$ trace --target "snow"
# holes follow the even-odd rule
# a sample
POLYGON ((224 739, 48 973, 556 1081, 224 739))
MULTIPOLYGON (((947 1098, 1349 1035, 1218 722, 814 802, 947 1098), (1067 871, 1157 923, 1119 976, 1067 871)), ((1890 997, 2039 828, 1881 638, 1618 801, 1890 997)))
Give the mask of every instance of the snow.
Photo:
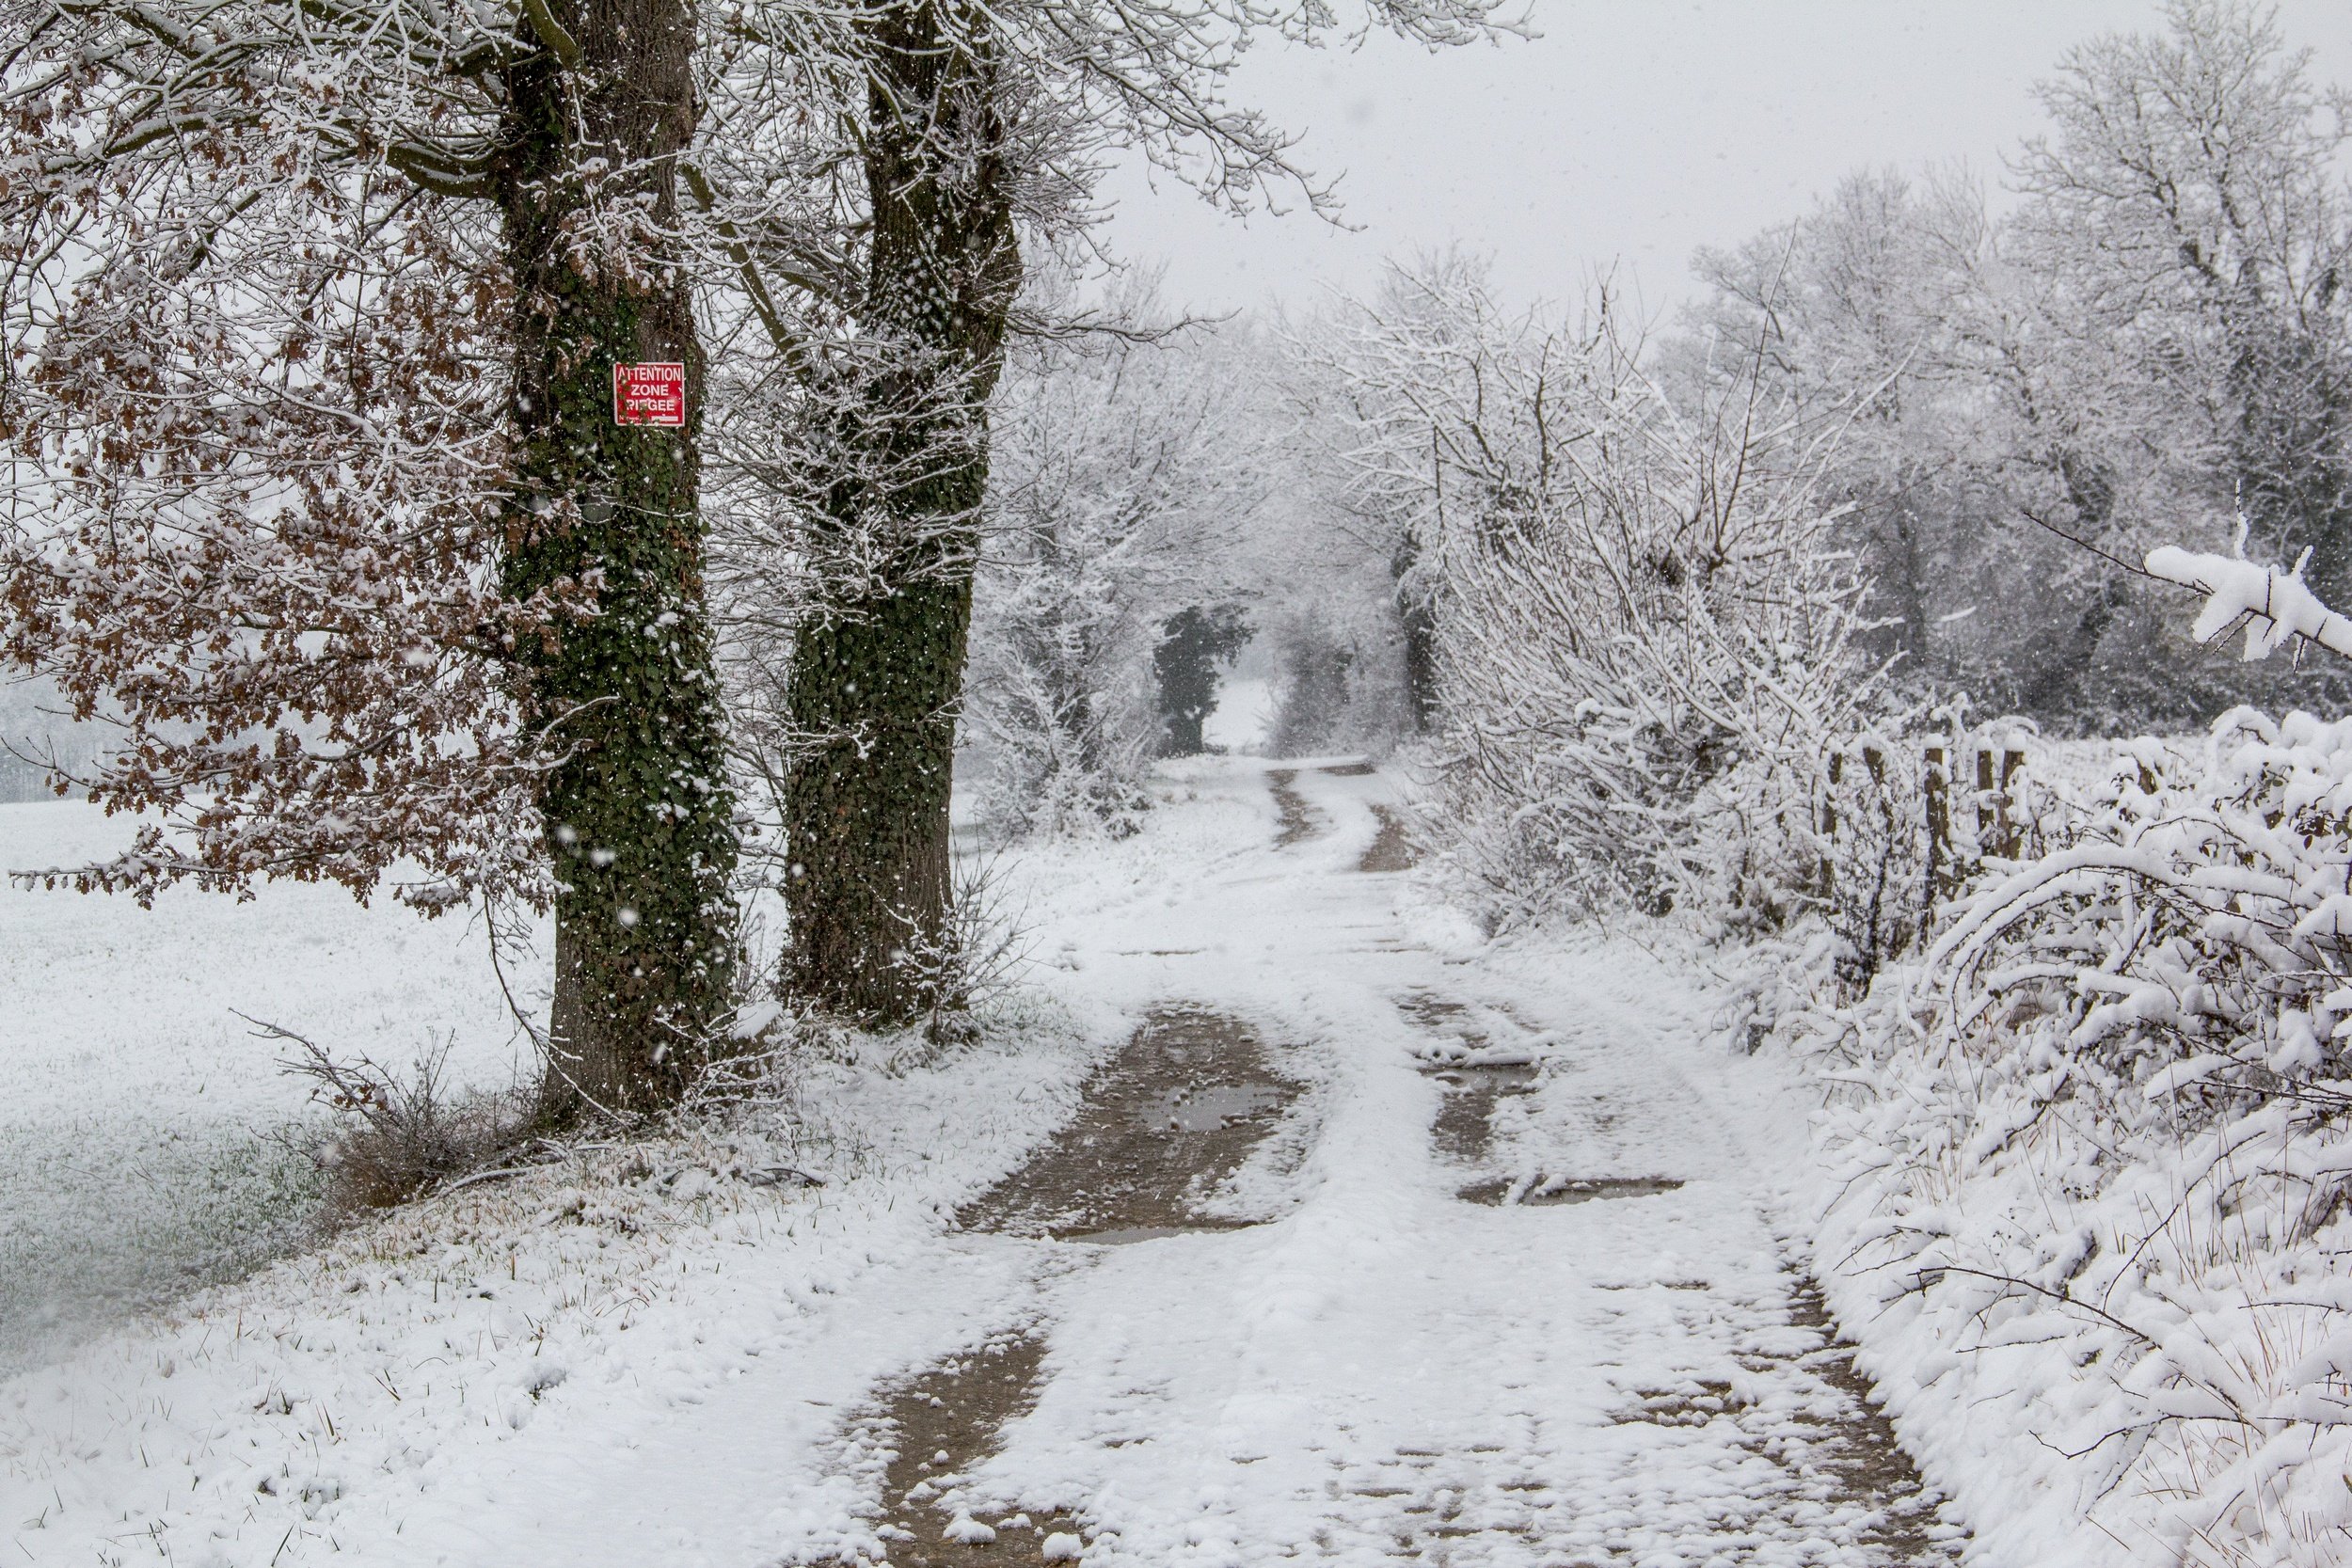
MULTIPOLYGON (((128 899, 0 885, 0 1372, 119 1310, 285 1244, 285 1218, 315 1183, 309 1163, 278 1139, 307 1120, 306 1091, 276 1069, 280 1049, 255 1037, 242 1011, 403 1069, 435 1043, 452 1039, 451 1083, 501 1087, 513 1080, 515 1030, 476 927, 456 917, 426 922, 400 908, 361 909, 341 889, 278 884, 246 903, 173 888, 144 912, 128 899)), ((96 859, 128 841, 130 825, 76 802, 0 804, 0 870, 96 859)))
MULTIPOLYGON (((1713 985, 1687 958, 1627 940, 1486 944, 1411 876, 1359 873, 1393 778, 1214 756, 1164 768, 1144 832, 1120 844, 1057 844, 1010 858, 1041 961, 1032 989, 1000 1007, 977 1046, 927 1063, 811 1060, 791 1114, 465 1189, 376 1221, 0 1383, 0 1509, 25 1560, 77 1563, 155 1552, 177 1563, 785 1564, 880 1558, 875 1389, 993 1335, 1035 1323, 1049 1346, 1040 1402, 939 1497, 936 1531, 969 1535, 1068 1510, 1045 1553, 1102 1566, 1426 1560, 1515 1568, 1565 1562, 1867 1564, 1873 1505, 1840 1489, 1823 1457, 1851 1402, 1825 1379, 1795 1270, 1809 1101, 1794 1069, 1708 1043, 1713 985), (956 1231, 948 1219, 1066 1117, 1089 1066, 1161 1001, 1200 1002, 1248 1018, 1308 1089, 1295 1132, 1263 1145, 1219 1206, 1267 1224, 1107 1246, 956 1231), (1500 1102, 1493 1146, 1476 1169, 1432 1146, 1434 1033, 1397 1006, 1417 993, 1461 1002, 1496 1050, 1534 1063, 1533 1092, 1500 1102), (1454 1194, 1477 1175, 1664 1177, 1679 1189, 1559 1206, 1482 1207, 1454 1194), (1321 831, 1282 849, 1265 772, 1291 768, 1321 831), (822 1187, 762 1186, 748 1176, 781 1163, 820 1177, 822 1187)), ((208 976, 225 994, 279 977, 324 910, 248 936, 253 967, 208 976)), ((391 986, 398 938, 379 930, 367 968, 310 974, 309 1008, 339 1012, 331 986, 391 986)), ((93 903, 93 931, 136 911, 93 903)), ((136 1031, 92 1004, 92 1029, 136 1031)))
POLYGON ((1273 683, 1265 678, 1230 677, 1219 682, 1216 705, 1203 720, 1203 739, 1212 748, 1232 753, 1249 753, 1263 747, 1271 732, 1275 715, 1276 700, 1273 683))
MULTIPOLYGON (((2302 580, 2303 562, 2288 573, 2234 556, 2198 552, 2167 545, 2150 552, 2144 564, 2151 575, 2207 595, 2191 632, 2198 641, 2212 641, 2243 621, 2246 628, 2244 658, 2261 660, 2296 637, 2302 637, 2339 655, 2352 658, 2352 623, 2322 603, 2302 580)), ((2247 527, 2241 521, 2238 539, 2242 549, 2247 527)))

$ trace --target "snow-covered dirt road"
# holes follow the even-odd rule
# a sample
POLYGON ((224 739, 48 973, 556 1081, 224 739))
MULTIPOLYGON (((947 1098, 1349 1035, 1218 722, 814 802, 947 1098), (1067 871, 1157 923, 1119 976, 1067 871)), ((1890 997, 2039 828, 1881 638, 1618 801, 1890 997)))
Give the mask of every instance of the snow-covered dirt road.
MULTIPOLYGON (((1857 1402, 1853 1376, 1775 1231, 1770 1174, 1784 1156, 1772 1107, 1695 1037, 1666 976, 1631 972, 1510 976, 1416 923, 1404 887, 1362 867, 1393 804, 1377 774, 1311 767, 1273 771, 1274 848, 1234 856, 1186 884, 1090 917, 1092 988, 1129 1006, 1181 1001, 1247 1020, 1268 1042, 1264 1065, 1312 1085, 1284 1111, 1239 1102, 1264 1139, 1198 1230, 1106 1246, 1088 1239, 1126 1215, 1079 1212, 1052 1229, 1063 1242, 972 1235, 957 1243, 977 1259, 1026 1254, 1024 1294, 973 1328, 1026 1346, 1030 1386, 1008 1400, 1003 1375, 929 1377, 915 1392, 925 1408, 953 1407, 967 1378, 973 1403, 1002 1418, 989 1454, 950 1453, 930 1475, 896 1465, 897 1561, 1037 1560, 1048 1513, 1085 1523, 1090 1561, 1140 1564, 1419 1561, 1455 1564, 1915 1562, 1947 1560, 1950 1537, 1884 1431, 1857 1402)), ((1059 1143, 998 1191, 1065 1188, 1059 1143)), ((1173 1124, 1157 1132, 1175 1168, 1197 1133, 1173 1124)), ((1200 782, 1246 791, 1248 774, 1231 768, 1200 782)))
POLYGON ((1057 851, 1020 863, 1060 1022, 1029 1044, 852 1086, 812 1085, 815 1110, 865 1133, 803 1151, 825 1189, 751 1189, 711 1212, 701 1173, 649 1175, 615 1197, 559 1193, 518 1242, 479 1190, 197 1304, 182 1318, 1 1386, 0 1514, 30 1561, 316 1562, 751 1568, 841 1561, 1248 1565, 1414 1561, 1455 1565, 1877 1564, 1953 1561, 1960 1539, 1868 1409, 1794 1260, 1781 1191, 1801 1160, 1802 1111, 1776 1069, 1705 1043, 1703 988, 1626 942, 1512 955, 1481 942, 1400 875, 1393 784, 1370 768, 1211 759, 1170 775, 1142 849, 1057 851))

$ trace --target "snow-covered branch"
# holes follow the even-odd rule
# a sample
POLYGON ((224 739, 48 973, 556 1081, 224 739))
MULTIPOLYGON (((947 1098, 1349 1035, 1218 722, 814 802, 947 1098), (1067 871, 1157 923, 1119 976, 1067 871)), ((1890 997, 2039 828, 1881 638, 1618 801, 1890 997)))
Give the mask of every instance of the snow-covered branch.
POLYGON ((2206 602, 2191 629, 2198 641, 2216 641, 2242 620, 2246 624, 2245 659, 2261 660, 2293 638, 2301 637, 2343 657, 2352 657, 2352 621, 2326 606, 2303 580, 2304 561, 2288 572, 2233 556, 2196 552, 2168 545, 2149 552, 2145 567, 2153 576, 2205 594, 2206 602))

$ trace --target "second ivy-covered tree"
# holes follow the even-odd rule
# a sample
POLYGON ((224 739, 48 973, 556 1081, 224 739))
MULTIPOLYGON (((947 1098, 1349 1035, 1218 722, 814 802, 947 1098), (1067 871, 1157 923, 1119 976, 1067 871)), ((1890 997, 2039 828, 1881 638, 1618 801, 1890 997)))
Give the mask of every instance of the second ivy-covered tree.
POLYGON ((872 52, 863 155, 870 229, 859 315, 872 342, 824 415, 843 460, 814 514, 811 543, 822 589, 798 629, 787 683, 789 725, 807 741, 793 757, 786 816, 791 990, 859 1019, 898 1023, 932 1006, 925 978, 934 971, 949 897, 948 815, 957 713, 969 633, 978 515, 987 478, 986 404, 1001 369, 1008 317, 1021 277, 1008 94, 997 41, 980 7, 905 3, 879 8, 863 29, 872 52))
MULTIPOLYGON (((779 542, 806 591, 781 654, 769 649, 764 743, 778 762, 789 941, 785 984, 803 1003, 870 1024, 903 1024, 952 1002, 948 807, 988 469, 988 406, 1011 333, 1085 331, 1088 319, 1020 319, 1022 250, 1067 247, 1100 216, 1093 191, 1113 158, 1139 151, 1227 206, 1245 210, 1278 184, 1327 199, 1291 160, 1289 138, 1222 94, 1241 54, 1260 32, 1311 42, 1334 33, 1338 20, 1320 3, 1261 7, 1244 0, 1144 0, 1132 4, 885 0, 857 17, 857 58, 836 75, 837 106, 805 121, 824 147, 803 147, 791 166, 820 171, 857 166, 860 182, 814 177, 802 210, 840 205, 839 241, 817 255, 762 242, 754 224, 742 227, 754 259, 804 283, 816 316, 796 393, 816 461, 784 465, 808 524, 779 542)), ((1515 30, 1494 0, 1417 0, 1371 6, 1368 20, 1432 48, 1515 30)), ((744 610, 766 641, 772 606, 744 610)))

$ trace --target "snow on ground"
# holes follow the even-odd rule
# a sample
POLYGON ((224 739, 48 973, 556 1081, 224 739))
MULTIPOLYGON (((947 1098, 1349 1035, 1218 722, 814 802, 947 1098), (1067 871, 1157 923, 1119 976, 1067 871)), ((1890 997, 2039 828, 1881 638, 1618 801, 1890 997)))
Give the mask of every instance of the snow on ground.
POLYGON ((1023 1031, 1022 1052, 977 1051, 936 1070, 896 1078, 816 1066, 802 1123, 786 1136, 680 1141, 458 1191, 350 1231, 329 1247, 184 1302, 165 1323, 102 1340, 0 1388, 0 1512, 29 1561, 87 1562, 159 1553, 181 1564, 297 1563, 334 1555, 383 1562, 755 1563, 777 1536, 846 1520, 853 1503, 808 1464, 839 1417, 880 1375, 939 1351, 961 1331, 967 1292, 993 1283, 930 1245, 942 1223, 938 1203, 997 1173, 1064 1105, 1083 1036, 1066 1018, 1039 1014, 1023 1031))
MULTIPOLYGON (((1706 1045, 1707 977, 1625 942, 1497 953, 1401 877, 1359 873, 1387 777, 1216 757, 1168 767, 1144 832, 1117 845, 1059 845, 1012 858, 1006 883, 1032 933, 1038 977, 968 1051, 892 1072, 815 1059, 794 1115, 472 1187, 401 1212, 0 1385, 0 1515, 24 1560, 207 1563, 771 1564, 879 1558, 877 1473, 844 1446, 879 1387, 1010 1327, 1037 1323, 1047 1341, 1041 1399, 961 1485, 981 1518, 1068 1508, 1083 1522, 1089 1563, 1834 1564, 1878 1562, 1876 1505, 1837 1483, 1825 1458, 1852 1402, 1825 1378, 1785 1221, 1805 1120, 1788 1069, 1706 1045), (1298 1131, 1245 1169, 1229 1204, 1269 1224, 1112 1246, 956 1231, 950 1217, 1065 1119, 1088 1068, 1158 1002, 1205 1003, 1250 1020, 1282 1069, 1311 1081, 1298 1131), (1449 1018, 1475 1020, 1488 1052, 1529 1058, 1531 1092, 1499 1103, 1490 1146, 1470 1156, 1432 1144, 1449 1018), (1477 1180, 1658 1177, 1680 1187, 1562 1206, 1471 1204, 1455 1192, 1477 1180), (1313 832, 1286 847, 1267 770, 1290 771, 1313 832)), ((403 984, 451 1008, 412 950, 408 964, 295 976, 287 961, 322 927, 291 917, 201 995, 414 1024, 403 984)), ((193 1048, 139 1059, 135 1021, 97 1002, 81 1022, 162 1096, 193 1048)), ((87 954, 137 913, 112 908, 63 950, 87 954)), ((244 1079, 240 1105, 283 1112, 244 1079)))
MULTIPOLYGON (((1099 993, 1209 997, 1295 1044, 1296 1067, 1328 1079, 1327 1116, 1303 1168, 1283 1180, 1294 1207, 1273 1225, 1115 1249, 1054 1275, 1044 1399, 975 1481, 975 1499, 1011 1511, 1079 1506, 1100 1528, 1089 1561, 1139 1564, 1420 1560, 1527 1565, 1579 1561, 1826 1563, 1877 1561, 1859 1542, 1869 1514, 1770 1454, 1804 1444, 1806 1421, 1836 1418, 1841 1397, 1794 1360, 1820 1342, 1797 1324, 1770 1180, 1802 1145, 1804 1115, 1770 1069, 1700 1046, 1695 990, 1622 946, 1473 966, 1466 932, 1449 953, 1406 939, 1409 884, 1352 873, 1375 829, 1365 800, 1388 784, 1299 770, 1295 784, 1333 826, 1284 862, 1259 851, 1131 909, 1097 911, 1099 993), (1454 1194, 1475 1172, 1432 1156, 1428 1130, 1441 1091, 1419 1067, 1430 1038, 1396 1004, 1418 996, 1498 1002, 1540 1066, 1539 1091, 1514 1103, 1488 1164, 1505 1175, 1653 1175, 1682 1180, 1678 1192, 1554 1208, 1474 1208, 1454 1194), (1677 1404, 1714 1387, 1732 1391, 1731 1410, 1697 1414, 1677 1404)), ((1228 787, 1246 775, 1230 766, 1202 779, 1228 787)))
MULTIPOLYGON (((312 1164, 282 1136, 306 1118, 305 1089, 277 1070, 280 1049, 257 1037, 240 1012, 298 1030, 344 1053, 365 1053, 401 1069, 435 1042, 452 1040, 451 1082, 501 1087, 512 1080, 515 1031, 477 927, 456 919, 428 923, 391 906, 362 910, 341 889, 278 884, 247 903, 183 889, 165 892, 148 911, 125 898, 0 885, 0 1372, 117 1313, 268 1254, 312 1203, 312 1164)), ((101 857, 129 838, 128 823, 76 802, 0 804, 0 871, 72 864, 101 857)))

